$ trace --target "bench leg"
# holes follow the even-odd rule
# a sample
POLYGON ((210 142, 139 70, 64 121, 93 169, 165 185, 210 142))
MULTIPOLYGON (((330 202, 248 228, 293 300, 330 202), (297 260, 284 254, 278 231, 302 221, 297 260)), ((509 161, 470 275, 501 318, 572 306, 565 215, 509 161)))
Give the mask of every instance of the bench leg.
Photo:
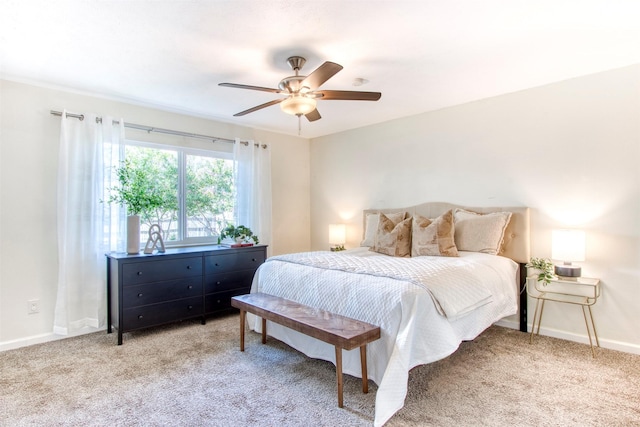
POLYGON ((368 393, 368 376, 367 372, 366 349, 366 344, 360 347, 361 363, 362 376, 363 388, 363 393, 368 393))
POLYGON ((342 349, 337 346, 335 347, 336 359, 336 373, 337 377, 338 399, 338 407, 341 408, 343 407, 343 386, 342 363, 342 349))
POLYGON ((240 351, 244 352, 245 336, 245 329, 246 315, 246 311, 242 310, 240 310, 240 351))
POLYGON ((262 344, 266 344, 266 340, 267 334, 266 330, 267 328, 267 322, 265 318, 262 318, 262 344))

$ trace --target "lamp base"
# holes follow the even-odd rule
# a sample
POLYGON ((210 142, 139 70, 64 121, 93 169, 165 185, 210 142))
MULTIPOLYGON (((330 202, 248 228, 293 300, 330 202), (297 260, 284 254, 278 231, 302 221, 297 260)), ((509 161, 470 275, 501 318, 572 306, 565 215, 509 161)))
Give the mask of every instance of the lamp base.
POLYGON ((566 277, 581 277, 581 267, 572 265, 554 265, 554 271, 557 276, 566 277))

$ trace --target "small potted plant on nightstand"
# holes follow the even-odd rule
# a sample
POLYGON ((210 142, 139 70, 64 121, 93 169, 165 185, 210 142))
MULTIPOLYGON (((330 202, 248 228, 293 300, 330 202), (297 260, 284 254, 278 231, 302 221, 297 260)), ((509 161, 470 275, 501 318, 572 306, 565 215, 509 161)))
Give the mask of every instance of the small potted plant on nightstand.
POLYGON ((550 260, 543 258, 531 258, 530 262, 526 264, 526 267, 536 270, 537 276, 537 280, 543 283, 544 286, 548 285, 555 277, 554 273, 554 268, 553 264, 550 260))
POLYGON ((243 225, 236 227, 233 225, 227 225, 221 232, 218 238, 218 244, 220 244, 224 239, 229 238, 234 239, 235 243, 230 246, 235 247, 252 246, 255 244, 259 244, 259 240, 257 235, 254 235, 252 231, 247 227, 243 225), (252 243, 248 242, 251 241, 252 243))

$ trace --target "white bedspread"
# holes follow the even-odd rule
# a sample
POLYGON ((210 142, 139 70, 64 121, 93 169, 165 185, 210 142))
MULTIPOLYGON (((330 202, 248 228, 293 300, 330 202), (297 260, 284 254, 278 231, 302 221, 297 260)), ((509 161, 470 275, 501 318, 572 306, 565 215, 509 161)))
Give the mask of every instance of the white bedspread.
MULTIPOLYGON (((462 340, 470 340, 496 321, 517 311, 516 263, 506 258, 479 253, 461 252, 458 258, 433 257, 395 258, 360 249, 341 253, 321 252, 294 254, 269 258, 256 272, 251 291, 272 294, 381 326, 381 339, 368 344, 368 377, 378 384, 374 425, 381 426, 403 406, 407 391, 409 370, 417 365, 430 363, 448 356, 456 350, 462 340)), ((311 357, 335 362, 335 351, 333 346, 278 325, 269 323, 269 334, 311 357)), ((345 351, 343 355, 343 371, 350 375, 361 377, 359 351, 345 351)), ((253 316, 249 316, 249 326, 257 332, 261 332, 261 321, 253 316)))

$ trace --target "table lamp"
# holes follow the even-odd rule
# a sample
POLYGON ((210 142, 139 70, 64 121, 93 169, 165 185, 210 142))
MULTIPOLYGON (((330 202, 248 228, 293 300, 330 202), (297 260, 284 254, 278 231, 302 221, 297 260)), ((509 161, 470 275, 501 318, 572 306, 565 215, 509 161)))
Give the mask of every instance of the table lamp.
POLYGON ((344 246, 346 239, 346 228, 345 224, 329 224, 329 242, 332 246, 330 251, 339 251, 346 250, 344 246))
POLYGON ((562 265, 555 265, 554 270, 556 275, 564 277, 581 277, 581 266, 572 265, 572 262, 576 262, 585 261, 585 232, 581 230, 569 229, 552 230, 552 254, 551 258, 554 260, 563 261, 562 265))

